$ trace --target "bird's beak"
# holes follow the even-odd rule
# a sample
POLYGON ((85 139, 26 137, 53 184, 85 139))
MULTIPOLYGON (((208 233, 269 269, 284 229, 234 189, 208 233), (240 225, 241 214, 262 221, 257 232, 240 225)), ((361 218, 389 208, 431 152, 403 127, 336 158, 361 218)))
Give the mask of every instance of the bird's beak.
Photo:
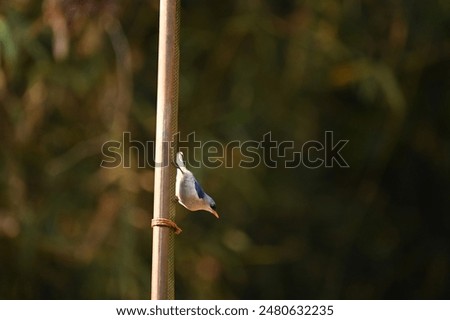
POLYGON ((215 210, 211 209, 209 211, 218 219, 219 219, 219 215, 215 210))

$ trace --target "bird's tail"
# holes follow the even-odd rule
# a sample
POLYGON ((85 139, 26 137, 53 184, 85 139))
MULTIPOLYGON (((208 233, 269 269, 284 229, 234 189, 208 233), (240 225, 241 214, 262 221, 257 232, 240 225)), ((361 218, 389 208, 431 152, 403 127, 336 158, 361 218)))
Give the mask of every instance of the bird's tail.
POLYGON ((177 152, 175 161, 175 165, 184 173, 186 169, 185 164, 183 159, 183 155, 184 156, 182 152, 177 152))

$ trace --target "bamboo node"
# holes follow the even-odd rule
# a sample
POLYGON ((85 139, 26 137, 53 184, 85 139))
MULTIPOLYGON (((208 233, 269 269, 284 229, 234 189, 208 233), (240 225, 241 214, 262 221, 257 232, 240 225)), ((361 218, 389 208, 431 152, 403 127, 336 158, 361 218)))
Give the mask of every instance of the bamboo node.
POLYGON ((181 228, 179 228, 175 222, 169 219, 163 218, 153 218, 151 222, 151 226, 152 228, 157 226, 164 227, 168 227, 172 229, 176 235, 180 234, 182 232, 181 228))

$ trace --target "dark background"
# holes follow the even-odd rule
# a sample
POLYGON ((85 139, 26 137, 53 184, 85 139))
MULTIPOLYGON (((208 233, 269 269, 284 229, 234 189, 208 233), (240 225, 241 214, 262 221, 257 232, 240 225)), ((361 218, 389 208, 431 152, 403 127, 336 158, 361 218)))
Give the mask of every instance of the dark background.
MULTIPOLYGON (((292 140, 298 148, 308 140, 324 141, 325 131, 333 131, 335 140, 349 139, 342 153, 350 168, 288 168, 279 167, 192 169, 217 204, 221 220, 201 212, 191 214, 178 205, 177 222, 184 232, 176 238, 176 298, 186 299, 450 299, 450 107, 450 1, 438 0, 425 1, 321 0, 269 0, 228 1, 182 0, 179 130, 185 135, 194 131, 199 141, 217 140, 224 144, 233 141, 259 140, 269 131, 275 141, 292 140)), ((132 139, 144 142, 154 140, 157 66, 158 1, 15 0, 0 3, 0 299, 147 299, 150 289, 151 241, 150 221, 153 208, 153 168, 137 168, 136 154, 132 153, 132 168, 100 169, 102 143, 111 140, 121 141, 123 132, 130 132, 132 139)), ((242 159, 236 151, 232 159, 242 159)))

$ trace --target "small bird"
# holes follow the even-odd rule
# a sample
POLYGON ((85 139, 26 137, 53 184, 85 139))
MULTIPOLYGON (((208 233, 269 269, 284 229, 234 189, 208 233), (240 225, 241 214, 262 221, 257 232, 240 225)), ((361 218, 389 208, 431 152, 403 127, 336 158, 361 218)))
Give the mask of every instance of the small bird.
POLYGON ((183 153, 179 151, 176 155, 175 164, 177 168, 176 183, 176 187, 175 194, 179 203, 189 210, 194 211, 203 210, 208 211, 213 214, 217 219, 219 216, 215 209, 216 209, 216 205, 213 199, 209 195, 205 193, 193 174, 187 169, 183 160, 183 153))

